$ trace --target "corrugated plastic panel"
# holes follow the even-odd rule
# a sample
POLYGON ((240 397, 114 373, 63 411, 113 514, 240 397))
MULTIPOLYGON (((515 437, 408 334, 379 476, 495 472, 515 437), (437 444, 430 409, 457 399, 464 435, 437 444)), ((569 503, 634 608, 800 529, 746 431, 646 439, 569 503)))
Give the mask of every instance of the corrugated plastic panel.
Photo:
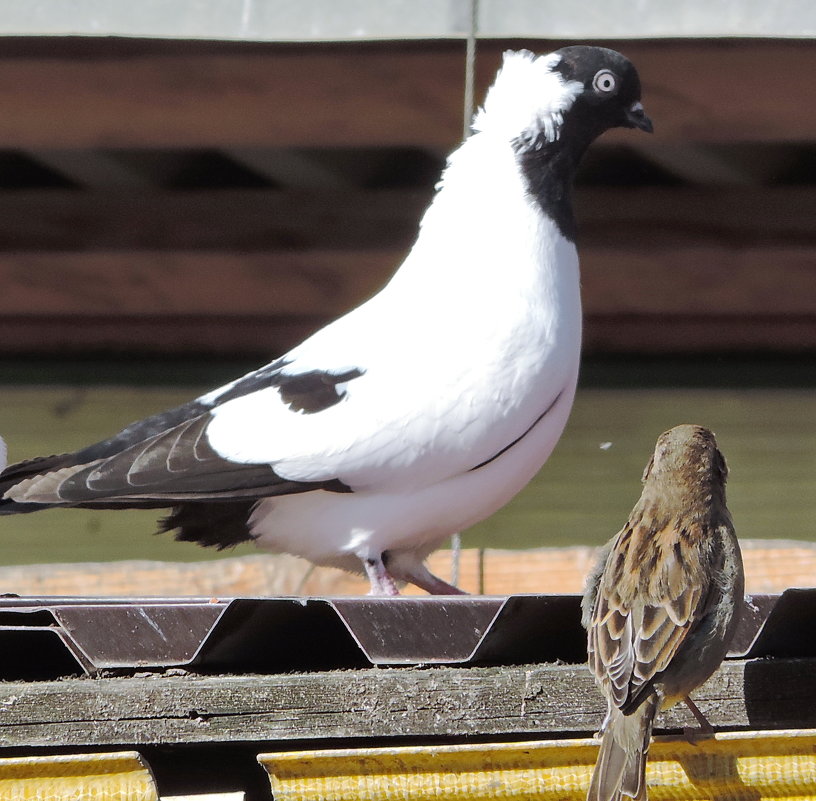
POLYGON ((159 801, 158 791, 149 769, 136 752, 118 752, 91 754, 34 756, 0 759, 0 798, 16 801, 159 801))
MULTIPOLYGON (((584 801, 598 750, 598 740, 582 739, 501 744, 372 748, 263 754, 258 759, 269 774, 275 801, 393 801, 396 797, 404 801, 496 801, 500 799, 534 799, 538 801, 584 801)), ((680 738, 657 737, 651 746, 646 771, 650 797, 662 801, 763 801, 816 799, 816 732, 810 731, 722 733, 693 745, 680 738)))

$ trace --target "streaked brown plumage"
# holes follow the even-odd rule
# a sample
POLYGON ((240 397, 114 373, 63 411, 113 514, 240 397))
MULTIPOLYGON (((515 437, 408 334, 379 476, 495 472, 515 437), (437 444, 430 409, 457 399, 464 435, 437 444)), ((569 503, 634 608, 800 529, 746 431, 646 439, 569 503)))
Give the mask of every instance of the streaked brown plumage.
POLYGON ((643 476, 643 492, 622 530, 605 546, 594 571, 589 575, 583 601, 583 622, 588 632, 589 666, 608 702, 608 712, 602 726, 602 742, 587 801, 619 801, 622 796, 646 800, 645 763, 655 714, 681 701, 710 677, 724 658, 737 623, 745 592, 740 550, 725 500, 726 464, 711 432, 699 426, 681 425, 661 434, 643 476))

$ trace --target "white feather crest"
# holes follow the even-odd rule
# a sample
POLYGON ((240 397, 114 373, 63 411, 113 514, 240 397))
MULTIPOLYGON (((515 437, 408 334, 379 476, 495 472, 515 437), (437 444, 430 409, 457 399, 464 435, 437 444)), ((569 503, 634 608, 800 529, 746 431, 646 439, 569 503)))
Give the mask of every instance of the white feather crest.
POLYGON ((482 109, 476 114, 473 125, 474 131, 495 133, 509 140, 517 138, 533 138, 541 131, 548 141, 555 141, 559 136, 564 114, 569 110, 583 87, 578 81, 564 81, 560 73, 553 70, 561 58, 556 52, 536 57, 532 52, 522 51, 505 51, 502 66, 493 85, 488 92, 482 109))

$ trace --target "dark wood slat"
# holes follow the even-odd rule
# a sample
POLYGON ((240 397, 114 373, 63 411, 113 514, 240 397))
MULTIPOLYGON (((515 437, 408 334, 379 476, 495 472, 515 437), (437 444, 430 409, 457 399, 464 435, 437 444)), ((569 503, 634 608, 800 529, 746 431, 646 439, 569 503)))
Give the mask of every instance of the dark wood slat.
POLYGON ((753 354, 759 352, 801 354, 812 353, 816 348, 816 315, 765 315, 761 314, 729 315, 601 314, 586 316, 584 327, 584 353, 684 354, 736 352, 753 354))
MULTIPOLYGON (((459 140, 464 53, 460 42, 276 46, 191 48, 170 42, 145 50, 88 47, 88 58, 79 46, 49 56, 20 54, 3 60, 0 88, 0 147, 64 148, 69 147, 168 147, 393 145, 410 144, 447 148, 459 140)), ((816 113, 805 101, 816 66, 816 51, 805 41, 714 41, 609 42, 623 49, 638 66, 644 82, 644 99, 660 137, 714 141, 806 141, 814 136, 816 113)), ((479 101, 498 66, 502 49, 526 45, 537 51, 550 50, 551 42, 483 42, 478 46, 479 101)))
POLYGON ((180 316, 171 314, 130 317, 122 315, 81 315, 66 316, 0 315, 0 353, 8 355, 24 353, 39 353, 44 355, 130 352, 140 354, 176 355, 193 354, 214 354, 233 357, 237 354, 250 354, 262 362, 280 356, 330 320, 326 318, 302 318, 298 317, 201 315, 180 316))
MULTIPOLYGON (((190 316, 93 317, 89 316, 4 316, 0 316, 0 355, 11 356, 27 353, 50 355, 125 352, 174 356, 189 354, 249 355, 262 361, 281 355, 328 322, 331 318, 190 316)), ((623 353, 687 354, 731 351, 752 353, 756 351, 806 353, 816 350, 816 315, 804 316, 630 315, 586 315, 584 322, 584 354, 623 353)))
POLYGON ((146 250, 232 250, 249 251, 399 247, 409 247, 415 237, 418 223, 433 193, 430 186, 427 191, 391 190, 311 193, 269 190, 241 190, 138 192, 24 191, 0 194, 0 251, 146 250))
MULTIPOLYGON (((282 352, 308 332, 358 304, 382 286, 406 254, 428 196, 422 192, 390 190, 309 195, 271 191, 156 193, 126 196, 62 192, 0 197, 0 352, 132 349, 144 351, 282 352)), ((816 347, 816 295, 812 291, 816 250, 810 188, 705 191, 648 188, 626 191, 585 188, 578 190, 587 350, 693 351, 760 348, 801 350, 816 347)))
POLYGON ((454 43, 413 47, 218 47, 213 53, 177 48, 170 41, 162 51, 119 55, 107 51, 87 59, 76 53, 64 58, 14 58, 3 61, 0 103, 5 112, 0 121, 0 147, 182 147, 255 146, 273 143, 285 146, 320 146, 425 143, 448 146, 460 137, 463 45, 454 43))
MULTIPOLYGON (((430 187, 426 190, 357 190, 313 193, 267 190, 242 190, 107 193, 59 191, 0 193, 0 251, 145 250, 215 250, 266 251, 276 249, 408 248, 412 243, 421 217, 433 194, 430 187)), ((605 189, 579 186, 575 194, 582 246, 638 248, 688 246, 692 244, 727 246, 735 250, 760 244, 813 245, 816 241, 813 207, 816 202, 816 191, 810 187, 791 186, 753 189, 699 189, 643 187, 634 189, 605 189)))
MULTIPOLYGON (((146 251, 0 254, 0 314, 42 317, 77 317, 189 315, 236 316, 336 316, 363 301, 383 285, 404 257, 403 250, 335 251, 316 250, 266 253, 146 251)), ((653 247, 644 251, 634 245, 626 249, 583 246, 581 253, 584 304, 587 315, 689 315, 722 317, 752 315, 816 315, 816 294, 812 290, 816 260, 816 247, 758 247, 739 249, 722 246, 653 247)))
POLYGON ((0 254, 0 284, 6 288, 0 296, 0 314, 99 318, 178 315, 223 317, 335 316, 351 308, 378 289, 400 261, 401 254, 388 251, 276 251, 267 253, 144 251, 121 251, 113 252, 0 254))
MULTIPOLYGON (((56 682, 11 682, 0 685, 0 747, 101 746, 125 744, 242 742, 253 741, 387 740, 394 737, 432 737, 557 735, 595 732, 606 708, 586 669, 580 665, 536 665, 523 667, 479 668, 389 669, 263 676, 162 676, 96 679, 72 679, 56 682)), ((812 727, 816 722, 816 672, 812 661, 804 660, 729 661, 693 697, 715 727, 773 729, 812 727)), ((692 724, 684 707, 674 709, 661 718, 660 727, 675 729, 692 724)))

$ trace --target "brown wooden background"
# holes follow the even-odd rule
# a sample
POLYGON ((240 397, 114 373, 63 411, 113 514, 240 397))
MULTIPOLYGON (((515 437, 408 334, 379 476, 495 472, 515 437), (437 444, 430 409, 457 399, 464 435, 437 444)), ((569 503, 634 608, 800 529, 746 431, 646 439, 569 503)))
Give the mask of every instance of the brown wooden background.
MULTIPOLYGON (((461 136, 464 45, 458 42, 313 45, 260 45, 129 40, 34 39, 6 41, 0 71, 0 354, 45 353, 277 354, 309 331, 376 291, 409 247, 444 158, 461 136)), ((618 132, 608 135, 587 157, 578 190, 587 352, 808 351, 816 347, 816 105, 814 97, 816 46, 800 40, 605 42, 624 51, 638 66, 656 133, 618 132)), ((477 98, 481 99, 507 46, 546 51, 561 43, 479 42, 477 98)))

